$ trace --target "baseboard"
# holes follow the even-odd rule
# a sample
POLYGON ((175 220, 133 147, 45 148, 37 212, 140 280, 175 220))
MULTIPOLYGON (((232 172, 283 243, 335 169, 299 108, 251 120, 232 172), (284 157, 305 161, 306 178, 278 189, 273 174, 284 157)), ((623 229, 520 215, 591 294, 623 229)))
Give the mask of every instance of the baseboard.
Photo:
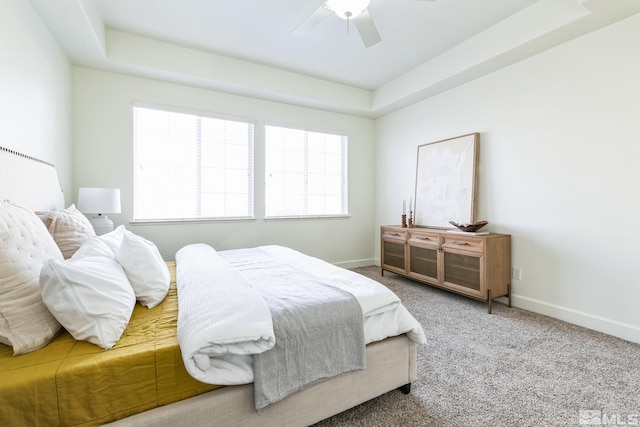
POLYGON ((376 260, 372 258, 368 258, 370 259, 366 259, 347 261, 334 263, 334 265, 345 268, 350 269, 348 268, 366 267, 364 266, 378 265, 379 267, 379 260, 377 265, 376 260))
MULTIPOLYGON (((512 293, 512 305, 516 307, 564 321, 626 340, 640 344, 640 327, 619 322, 587 313, 521 296, 512 293)), ((507 297, 495 299, 505 304, 508 303, 507 297)), ((374 259, 374 265, 380 266, 380 258, 374 259)))
MULTIPOLYGON (((640 329, 639 327, 619 322, 587 313, 533 299, 512 294, 512 305, 516 307, 551 317, 610 335, 618 337, 622 339, 640 344, 640 329)), ((500 298, 496 300, 507 303, 506 298, 500 298)))

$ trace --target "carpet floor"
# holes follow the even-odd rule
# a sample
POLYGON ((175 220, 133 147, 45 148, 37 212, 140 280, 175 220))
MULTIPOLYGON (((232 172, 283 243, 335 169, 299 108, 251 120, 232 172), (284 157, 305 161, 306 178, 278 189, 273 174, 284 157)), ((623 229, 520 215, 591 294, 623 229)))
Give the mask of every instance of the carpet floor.
POLYGON ((386 285, 400 297, 407 308, 423 325, 428 343, 418 348, 417 379, 408 395, 393 391, 315 425, 319 427, 352 426, 417 426, 450 427, 485 426, 569 426, 592 425, 640 425, 640 345, 544 316, 498 303, 493 304, 493 314, 489 315, 485 303, 415 282, 389 272, 382 277, 378 266, 353 269, 386 285))

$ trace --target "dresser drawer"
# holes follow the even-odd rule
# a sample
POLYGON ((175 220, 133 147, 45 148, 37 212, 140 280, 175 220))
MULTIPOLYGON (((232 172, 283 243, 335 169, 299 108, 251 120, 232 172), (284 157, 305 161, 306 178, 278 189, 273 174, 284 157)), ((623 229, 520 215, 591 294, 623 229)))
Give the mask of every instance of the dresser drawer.
POLYGON ((386 240, 401 240, 399 241, 405 242, 407 238, 407 232, 405 231, 400 231, 396 229, 386 228, 382 228, 382 238, 386 240))
POLYGON ((410 245, 431 246, 439 246, 440 237, 439 234, 433 233, 428 233, 417 231, 408 231, 409 237, 408 241, 410 245))
POLYGON ((463 250, 468 252, 481 253, 484 251, 484 239, 476 239, 464 236, 448 236, 444 236, 443 247, 447 249, 458 250, 463 250))

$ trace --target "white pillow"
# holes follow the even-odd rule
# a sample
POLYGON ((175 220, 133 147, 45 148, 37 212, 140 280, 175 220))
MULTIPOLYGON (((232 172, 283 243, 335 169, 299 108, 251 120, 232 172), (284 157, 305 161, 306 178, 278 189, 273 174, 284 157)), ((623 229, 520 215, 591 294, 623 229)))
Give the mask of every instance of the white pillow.
POLYGON ((105 256, 115 260, 115 255, 113 251, 109 245, 102 240, 99 236, 96 236, 91 238, 80 247, 71 258, 71 260, 77 260, 82 258, 98 256, 105 256))
POLYGON ((116 259, 123 268, 134 290, 137 300, 143 305, 151 309, 164 300, 168 292, 170 281, 170 273, 155 244, 126 230, 123 236, 120 248, 116 254, 116 259))
POLYGON ((124 225, 121 225, 112 231, 103 235, 97 237, 109 246, 113 252, 114 256, 118 251, 122 243, 123 236, 127 231, 124 225))
POLYGON ((40 274, 40 285, 43 301, 58 320, 76 340, 85 340, 108 350, 119 341, 130 319, 136 301, 134 293, 121 266, 113 259, 103 256, 92 256, 66 261, 48 260, 44 265, 40 274))
POLYGON ((60 324, 46 307, 41 298, 38 280, 43 263, 48 259, 63 260, 62 254, 41 220, 32 211, 10 202, 0 202, 0 343, 12 346, 14 356, 41 348, 54 338, 61 329, 60 324))

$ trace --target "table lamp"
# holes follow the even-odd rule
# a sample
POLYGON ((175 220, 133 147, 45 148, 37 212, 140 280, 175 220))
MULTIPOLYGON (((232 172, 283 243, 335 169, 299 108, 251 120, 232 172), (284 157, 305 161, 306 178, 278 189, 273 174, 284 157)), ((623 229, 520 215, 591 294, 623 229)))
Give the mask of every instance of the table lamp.
POLYGON ((109 232, 113 230, 113 222, 104 214, 113 213, 121 213, 120 194, 120 189, 116 188, 100 188, 80 187, 78 195, 78 208, 81 212, 95 214, 89 219, 97 235, 101 235, 109 232))

